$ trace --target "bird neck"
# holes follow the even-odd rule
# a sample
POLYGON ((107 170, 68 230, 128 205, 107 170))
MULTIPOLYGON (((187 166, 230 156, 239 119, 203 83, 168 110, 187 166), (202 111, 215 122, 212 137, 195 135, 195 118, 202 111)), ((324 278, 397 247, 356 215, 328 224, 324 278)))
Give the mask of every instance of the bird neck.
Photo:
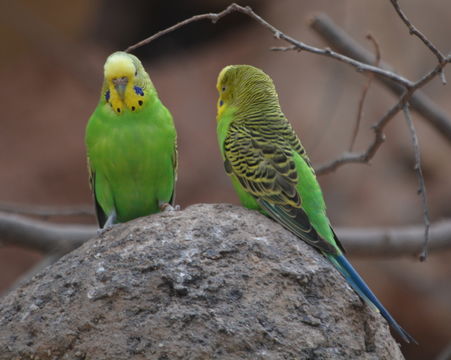
POLYGON ((235 118, 237 122, 249 124, 257 122, 266 119, 284 117, 278 101, 270 97, 262 97, 260 98, 248 99, 252 101, 243 102, 236 107, 235 118))

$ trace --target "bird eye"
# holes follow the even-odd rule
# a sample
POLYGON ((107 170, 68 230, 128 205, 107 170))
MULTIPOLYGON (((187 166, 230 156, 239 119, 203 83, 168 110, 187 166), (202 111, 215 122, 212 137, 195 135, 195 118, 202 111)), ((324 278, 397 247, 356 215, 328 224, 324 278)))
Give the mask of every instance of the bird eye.
POLYGON ((134 76, 136 77, 138 73, 136 69, 135 72, 134 76))
POLYGON ((225 91, 226 89, 226 87, 222 87, 222 91, 225 91))
POLYGON ((144 93, 143 88, 142 88, 138 86, 134 86, 134 90, 137 95, 144 96, 144 93))

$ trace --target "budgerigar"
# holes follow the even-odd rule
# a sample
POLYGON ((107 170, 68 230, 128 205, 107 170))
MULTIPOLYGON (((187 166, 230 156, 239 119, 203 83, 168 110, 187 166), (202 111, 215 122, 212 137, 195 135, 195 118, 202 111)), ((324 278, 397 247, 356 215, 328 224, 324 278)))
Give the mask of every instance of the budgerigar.
POLYGON ((267 215, 306 242, 321 251, 367 304, 379 311, 388 322, 406 342, 415 341, 393 318, 365 283, 343 254, 344 250, 331 227, 326 211, 323 195, 308 157, 300 141, 282 112, 272 79, 259 69, 248 65, 232 65, 224 68, 218 76, 217 89, 219 93, 217 121, 217 136, 226 171, 229 176, 242 204, 248 208, 258 210, 267 215))
POLYGON ((123 52, 115 52, 107 58, 104 68, 104 79, 99 102, 87 125, 85 138, 92 191, 94 195, 98 223, 101 228, 106 228, 118 222, 125 222, 138 217, 158 212, 174 201, 174 191, 177 167, 176 132, 171 114, 158 98, 157 91, 140 61, 136 56, 123 52))

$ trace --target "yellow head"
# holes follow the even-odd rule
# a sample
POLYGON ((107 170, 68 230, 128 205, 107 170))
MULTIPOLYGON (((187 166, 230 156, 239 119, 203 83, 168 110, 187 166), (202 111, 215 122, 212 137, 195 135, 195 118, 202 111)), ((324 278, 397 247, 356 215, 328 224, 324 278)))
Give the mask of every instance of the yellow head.
POLYGON ((218 112, 217 119, 219 120, 223 112, 232 105, 241 109, 252 106, 262 106, 268 104, 278 107, 278 97, 272 79, 260 69, 249 65, 229 65, 222 69, 218 76, 217 84, 216 86, 219 93, 219 97, 217 105, 218 112))
POLYGON ((108 57, 104 66, 104 78, 103 95, 105 102, 109 104, 113 110, 118 114, 122 114, 128 110, 133 112, 138 111, 144 106, 146 100, 145 96, 146 92, 155 91, 148 75, 145 71, 140 61, 136 56, 123 52, 115 52, 108 57))

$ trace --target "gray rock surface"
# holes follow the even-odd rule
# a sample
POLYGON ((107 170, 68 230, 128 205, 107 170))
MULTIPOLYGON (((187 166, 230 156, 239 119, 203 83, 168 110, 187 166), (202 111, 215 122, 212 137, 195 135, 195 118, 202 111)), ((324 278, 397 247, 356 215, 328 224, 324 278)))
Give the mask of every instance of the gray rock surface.
POLYGON ((272 221, 257 213, 236 206, 203 204, 189 207, 185 210, 154 215, 116 226, 67 255, 3 298, 0 304, 0 359, 169 359, 404 359, 382 316, 371 311, 346 284, 336 270, 316 251, 272 221))

